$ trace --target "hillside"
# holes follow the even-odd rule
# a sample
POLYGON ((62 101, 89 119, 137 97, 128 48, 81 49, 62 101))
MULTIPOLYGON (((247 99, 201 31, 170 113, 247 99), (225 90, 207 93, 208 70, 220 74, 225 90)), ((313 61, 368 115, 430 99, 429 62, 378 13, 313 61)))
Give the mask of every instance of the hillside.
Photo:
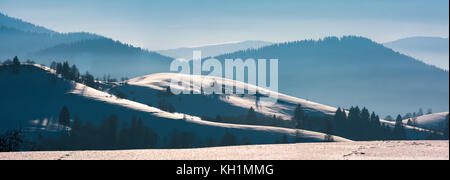
POLYGON ((363 105, 383 116, 390 114, 403 114, 413 109, 424 107, 431 108, 436 111, 448 111, 449 97, 449 76, 448 72, 391 50, 366 38, 349 36, 340 38, 331 37, 316 41, 309 40, 276 44, 258 49, 241 51, 216 57, 218 60, 243 58, 264 59, 275 58, 279 59, 279 91, 288 95, 307 98, 312 101, 319 102, 336 107, 348 107, 358 105, 363 105))
MULTIPOLYGON (((75 118, 92 125, 99 125, 105 117, 116 115, 120 121, 119 125, 128 124, 133 117, 142 119, 144 124, 152 129, 159 137, 157 147, 167 147, 168 142, 174 132, 187 133, 197 138, 193 146, 201 146, 209 139, 219 142, 226 132, 234 135, 239 141, 243 139, 253 144, 270 144, 287 137, 290 142, 296 138, 296 130, 281 128, 225 124, 203 121, 198 117, 162 111, 156 108, 128 100, 118 98, 114 96, 59 77, 50 69, 35 65, 22 65, 18 74, 14 73, 12 68, 8 66, 0 66, 0 83, 6 85, 8 88, 1 88, 0 93, 2 97, 0 113, 0 132, 13 129, 24 129, 28 136, 36 138, 38 136, 50 137, 60 134, 62 130, 61 125, 58 120, 62 107, 66 106, 70 112, 72 123, 75 118)), ((324 134, 307 131, 301 131, 303 142, 314 142, 323 141, 324 134)), ((335 141, 348 141, 335 136, 335 141)))
MULTIPOLYGON (((276 105, 269 105, 263 101, 258 102, 256 96, 247 94, 243 95, 230 95, 182 94, 174 96, 162 96, 160 92, 165 92, 173 78, 179 79, 185 82, 189 82, 191 77, 190 75, 171 73, 163 73, 159 74, 153 74, 128 80, 126 83, 112 88, 111 92, 114 93, 120 92, 125 94, 129 99, 146 104, 154 104, 163 100, 168 104, 172 104, 178 112, 186 113, 197 116, 201 116, 216 117, 216 115, 226 116, 241 115, 246 115, 251 106, 259 113, 266 116, 276 116, 288 120, 292 119, 293 111, 298 104, 302 104, 308 115, 315 116, 331 116, 337 110, 335 108, 274 92, 270 93, 277 93, 278 99, 276 105)), ((222 88, 223 85, 230 86, 236 84, 236 88, 252 87, 256 89, 256 87, 242 82, 211 76, 193 76, 194 88, 202 82, 204 83, 215 83, 222 88)), ((262 88, 258 88, 260 93, 266 94, 267 90, 262 88)), ((180 86, 178 90, 183 90, 180 86)))
POLYGON ((413 124, 414 118, 416 122, 416 123, 412 125, 414 126, 426 129, 436 130, 442 132, 447 124, 446 119, 449 114, 449 112, 443 112, 439 113, 429 114, 413 118, 403 120, 404 125, 405 124, 409 123, 408 122, 409 119, 413 124))
POLYGON ((53 31, 46 28, 29 23, 16 18, 10 17, 0 12, 0 27, 4 26, 5 27, 13 28, 18 30, 26 32, 43 33, 51 34, 56 32, 53 31))
POLYGON ((169 65, 172 58, 160 55, 158 53, 152 52, 116 41, 99 35, 84 32, 64 33, 60 33, 14 18, 0 14, 0 61, 11 59, 15 56, 19 56, 19 58, 32 60, 39 64, 44 64, 49 67, 52 61, 60 62, 64 61, 68 61, 72 64, 76 64, 82 72, 88 71, 96 77, 101 78, 106 75, 110 75, 113 78, 119 79, 123 77, 135 77, 157 72, 165 72, 169 70, 169 65))
POLYGON ((148 74, 165 71, 169 70, 169 66, 172 59, 162 55, 116 41, 106 38, 99 38, 97 39, 93 39, 78 41, 73 43, 57 45, 31 54, 29 56, 38 63, 50 64, 53 61, 68 61, 71 63, 75 64, 79 67, 81 72, 89 71, 91 73, 96 77, 102 77, 105 75, 111 75, 111 77, 118 79, 122 77, 135 77, 148 74))
MULTIPOLYGON (((112 94, 119 94, 131 100, 152 106, 163 108, 168 106, 172 106, 174 111, 211 119, 216 121, 219 116, 224 121, 227 117, 233 119, 240 119, 233 123, 248 124, 268 124, 264 122, 249 122, 245 121, 248 112, 250 108, 254 108, 256 112, 261 116, 270 118, 276 116, 280 121, 268 123, 270 126, 295 127, 291 121, 297 105, 301 105, 306 116, 313 119, 315 126, 314 131, 324 132, 325 120, 332 119, 336 112, 337 108, 302 99, 271 91, 258 87, 258 91, 262 94, 275 93, 278 98, 275 104, 268 104, 262 101, 257 101, 257 96, 248 94, 242 95, 235 95, 223 94, 219 95, 193 94, 168 95, 167 91, 172 78, 178 79, 185 82, 191 82, 191 75, 168 73, 163 73, 159 74, 153 74, 128 80, 124 83, 113 86, 109 91, 112 94)), ((224 85, 235 85, 237 89, 245 89, 245 87, 255 87, 242 82, 210 76, 192 76, 193 88, 201 82, 209 84, 215 83, 220 87, 224 85)), ((406 126, 406 134, 409 139, 427 139, 427 134, 424 129, 410 126, 406 126)), ((382 125, 394 128, 395 122, 380 120, 382 125)), ((256 121, 262 121, 265 119, 261 117, 256 121)), ((176 90, 184 90, 181 86, 176 90)), ((192 91, 191 87, 188 91, 192 91)))
POLYGON ((426 63, 443 69, 449 71, 449 38, 431 37, 411 37, 409 38, 405 38, 390 42, 384 43, 385 46, 399 52, 418 59, 426 63))

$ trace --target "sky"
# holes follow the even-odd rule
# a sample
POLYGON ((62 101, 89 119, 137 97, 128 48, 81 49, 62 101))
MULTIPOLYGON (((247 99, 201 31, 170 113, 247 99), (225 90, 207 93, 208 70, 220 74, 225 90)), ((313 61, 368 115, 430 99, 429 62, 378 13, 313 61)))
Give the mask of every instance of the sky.
POLYGON ((367 37, 381 43, 413 36, 430 36, 449 37, 449 0, 443 0, 307 0, 156 0, 15 0, 0 0, 0 12, 59 32, 91 32, 130 44, 151 50, 157 50, 250 40, 260 40, 274 42, 279 42, 308 39, 316 39, 328 36, 359 35, 367 37))

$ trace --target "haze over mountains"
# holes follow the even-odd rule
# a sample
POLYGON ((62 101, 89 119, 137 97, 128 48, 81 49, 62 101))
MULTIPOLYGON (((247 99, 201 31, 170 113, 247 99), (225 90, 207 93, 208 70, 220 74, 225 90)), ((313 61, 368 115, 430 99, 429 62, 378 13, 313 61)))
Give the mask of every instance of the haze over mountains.
MULTIPOLYGON (((432 108, 435 112, 448 111, 448 72, 426 64, 407 56, 395 52, 390 49, 363 37, 345 37, 341 38, 332 37, 317 41, 309 40, 267 45, 267 42, 251 41, 241 43, 202 47, 209 50, 201 52, 204 56, 208 56, 210 51, 217 59, 222 60, 226 58, 255 58, 279 58, 279 89, 281 93, 303 98, 336 107, 365 106, 381 115, 403 114, 419 108, 432 108), (256 49, 245 50, 249 47, 260 47, 256 49), (221 56, 216 53, 227 52, 221 56)), ((49 66, 51 61, 68 61, 72 64, 76 64, 82 73, 88 71, 96 77, 100 78, 108 74, 117 79, 123 77, 133 78, 154 73, 168 72, 170 63, 173 58, 165 56, 90 33, 72 33, 62 34, 12 18, 2 15, 0 26, 0 36, 2 40, 0 44, 0 61, 18 55, 22 60, 31 59, 37 63, 49 66)), ((193 54, 175 53, 171 56, 189 57, 193 54)), ((185 52, 182 49, 175 52, 185 52)))
POLYGON ((214 45, 208 45, 196 47, 177 48, 177 49, 162 50, 156 51, 161 54, 178 59, 179 58, 181 58, 187 60, 191 60, 193 55, 192 52, 195 51, 202 51, 202 58, 209 57, 213 57, 224 54, 230 53, 241 50, 250 49, 255 49, 266 46, 271 44, 273 43, 262 41, 245 41, 241 42, 238 42, 226 43, 214 45))
POLYGON ((43 33, 56 33, 56 32, 40 26, 37 26, 28 22, 25 22, 19 19, 10 17, 0 12, 0 27, 3 26, 12 28, 26 32, 43 33))
POLYGON ((412 37, 410 38, 406 38, 390 42, 384 43, 385 46, 391 48, 396 51, 413 57, 423 61, 428 64, 436 66, 445 70, 449 70, 449 38, 431 37, 412 37))
POLYGON ((39 64, 43 64, 50 66, 52 61, 60 62, 67 61, 74 63, 79 67, 81 72, 88 71, 96 77, 102 77, 105 75, 109 75, 114 78, 129 77, 134 77, 168 70, 171 58, 162 55, 129 45, 101 36, 89 33, 79 32, 81 33, 59 33, 13 18, 0 14, 0 46, 0 58, 2 61, 18 55, 21 59, 30 59, 39 64))
POLYGON ((276 57, 279 61, 279 91, 297 97, 305 97, 312 101, 319 102, 336 107, 348 107, 354 105, 365 106, 383 115, 391 114, 406 113, 408 109, 417 109, 421 107, 431 108, 439 112, 448 111, 449 84, 449 72, 426 64, 420 61, 398 53, 366 38, 349 36, 341 38, 331 37, 317 41, 309 40, 276 44, 258 49, 241 51, 216 57, 219 60, 239 58, 243 59, 252 58, 256 59, 276 57))

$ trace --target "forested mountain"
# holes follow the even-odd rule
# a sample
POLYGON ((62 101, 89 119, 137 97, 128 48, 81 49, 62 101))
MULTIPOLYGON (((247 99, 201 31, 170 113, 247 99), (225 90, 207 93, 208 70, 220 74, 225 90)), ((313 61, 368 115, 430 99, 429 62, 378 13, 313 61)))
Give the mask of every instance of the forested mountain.
POLYGON ((96 39, 83 40, 68 44, 62 44, 33 53, 29 55, 34 60, 39 63, 49 64, 53 61, 68 61, 78 66, 81 72, 88 71, 96 77, 103 77, 105 74, 115 78, 128 77, 135 77, 153 73, 169 71, 169 66, 171 62, 172 58, 167 57, 162 55, 116 41, 106 38, 98 38, 96 39))
POLYGON ((70 43, 82 40, 93 39, 100 38, 101 36, 96 35, 88 33, 67 33, 63 34, 59 33, 51 33, 33 32, 25 31, 5 26, 0 26, 0 59, 3 60, 17 56, 32 58, 28 56, 30 52, 31 53, 60 44, 66 43, 70 43))
POLYGON ((355 105, 364 105, 382 115, 404 113, 421 107, 433 109, 437 111, 448 111, 449 97, 449 73, 445 71, 394 51, 370 40, 362 37, 347 36, 342 38, 332 37, 319 40, 308 40, 276 44, 258 49, 241 51, 216 57, 220 61, 229 58, 233 59, 238 58, 268 59, 273 58, 279 59, 279 91, 296 97, 305 97, 314 101, 337 107, 349 107, 355 105))
POLYGON ((57 33, 53 31, 46 28, 29 23, 16 18, 10 17, 0 12, 0 27, 3 26, 13 28, 22 31, 26 32, 45 33, 57 33))
POLYGON ((113 78, 132 77, 158 72, 165 72, 169 70, 169 65, 172 58, 167 57, 139 48, 129 45, 101 36, 94 34, 82 32, 68 33, 60 33, 13 18, 0 14, 0 61, 4 61, 18 55, 22 59, 30 59, 39 64, 43 64, 50 66, 52 61, 59 62, 68 61, 78 66, 82 72, 88 71, 96 77, 101 78, 108 75, 113 78))

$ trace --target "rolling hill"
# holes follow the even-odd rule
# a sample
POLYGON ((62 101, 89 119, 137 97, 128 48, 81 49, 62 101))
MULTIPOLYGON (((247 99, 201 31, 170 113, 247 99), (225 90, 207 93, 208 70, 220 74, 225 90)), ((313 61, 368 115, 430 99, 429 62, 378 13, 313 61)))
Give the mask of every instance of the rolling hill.
POLYGON ((68 61, 72 64, 76 64, 83 73, 87 71, 101 79, 104 75, 109 75, 113 78, 134 77, 157 72, 165 72, 169 70, 169 65, 172 59, 162 55, 129 45, 98 35, 84 32, 64 33, 60 33, 14 18, 0 14, 0 61, 11 59, 15 56, 19 56, 20 59, 29 59, 34 61, 39 64, 44 64, 49 67, 52 61, 59 62, 68 61))
MULTIPOLYGON (((217 95, 201 93, 199 94, 187 94, 171 95, 167 93, 168 87, 173 77, 186 83, 193 81, 192 86, 187 91, 196 91, 192 89, 201 83, 215 84, 222 88, 225 85, 235 85, 237 89, 246 89, 246 87, 254 87, 256 86, 233 80, 211 76, 192 76, 183 74, 165 73, 159 73, 135 78, 113 86, 108 90, 112 94, 120 94, 130 100, 157 107, 162 106, 172 105, 177 112, 203 117, 216 118, 220 116, 223 118, 230 117, 241 118, 241 121, 245 121, 245 118, 250 108, 254 108, 260 116, 271 117, 275 116, 286 122, 288 127, 293 128, 292 124, 289 123, 293 116, 295 108, 300 104, 306 116, 313 118, 319 126, 324 126, 322 121, 325 119, 331 119, 335 114, 337 108, 294 97, 257 87, 259 93, 255 95, 246 94, 242 95, 237 95, 223 94, 217 95), (267 94, 268 92, 276 94, 277 99, 276 104, 269 104, 263 101, 257 101, 259 94, 267 94)), ((417 127, 405 126, 408 139, 426 139, 427 135, 426 130, 417 127)), ((394 128, 396 122, 391 122, 384 120, 380 120, 383 125, 394 128)), ((322 128, 314 128, 314 131, 325 132, 322 128)), ((259 124, 256 122, 240 122, 246 124, 259 124)), ((185 91, 182 87, 178 87, 177 90, 185 91)), ((261 121, 262 117, 257 120, 261 121)), ((281 123, 281 126, 286 126, 281 123)))
MULTIPOLYGON (((173 131, 194 133, 204 143, 208 137, 219 142, 226 132, 234 134, 238 140, 245 138, 253 144, 268 144, 273 143, 285 136, 291 141, 296 137, 296 131, 292 129, 269 127, 227 124, 204 121, 197 117, 178 113, 169 113, 141 103, 119 98, 110 94, 93 89, 84 85, 63 79, 52 70, 42 66, 29 64, 21 66, 18 73, 14 73, 12 68, 8 66, 0 66, 0 83, 6 85, 0 89, 1 98, 0 105, 0 132, 10 129, 24 129, 28 135, 34 137, 42 135, 46 137, 60 134, 62 130, 58 118, 62 107, 66 106, 70 112, 72 121, 76 118, 88 123, 99 124, 105 117, 116 115, 122 124, 128 122, 134 117, 142 118, 144 124, 150 127, 161 138, 157 147, 166 147, 168 142, 162 139, 169 138, 173 131)), ((303 142, 316 142, 324 140, 324 134, 308 131, 301 131, 303 142)), ((335 137, 335 141, 347 141, 346 139, 335 137)))
POLYGON ((170 63, 172 59, 162 55, 129 45, 107 38, 99 38, 95 39, 83 40, 67 44, 60 44, 28 55, 38 63, 50 64, 53 61, 68 61, 71 63, 75 64, 79 67, 81 72, 88 71, 96 77, 102 77, 105 75, 110 75, 115 78, 128 77, 135 77, 152 73, 168 71, 170 63))
MULTIPOLYGON (((446 121, 447 116, 448 118, 449 112, 442 112, 440 113, 429 114, 417 117, 415 118, 416 124, 412 125, 421 128, 434 130, 442 132, 444 130, 446 125, 448 126, 448 125, 446 121)), ((413 121, 413 118, 410 118, 408 119, 403 120, 404 125, 405 124, 407 124, 409 119, 410 120, 413 121)))
POLYGON ((53 33, 33 32, 25 31, 13 28, 12 27, 0 26, 0 39, 3 39, 0 42, 0 59, 3 60, 14 57, 15 56, 24 57, 32 59, 33 57, 28 56, 28 54, 54 46, 59 44, 70 43, 90 39, 94 39, 101 38, 101 36, 96 35, 88 33, 67 33, 63 34, 59 33, 53 33))

